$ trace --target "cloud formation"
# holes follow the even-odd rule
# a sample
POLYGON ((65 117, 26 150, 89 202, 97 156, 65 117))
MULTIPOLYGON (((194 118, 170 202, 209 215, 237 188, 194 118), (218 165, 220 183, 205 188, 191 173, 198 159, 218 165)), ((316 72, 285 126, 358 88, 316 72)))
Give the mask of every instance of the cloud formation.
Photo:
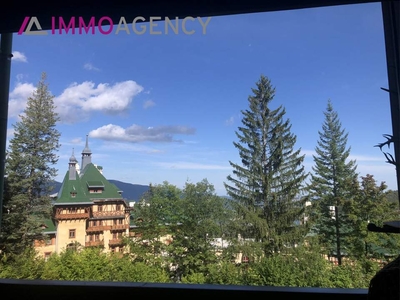
MULTIPOLYGON (((87 120, 91 112, 101 112, 107 114, 117 114, 127 112, 134 97, 143 91, 143 87, 138 84, 135 81, 129 80, 122 82, 116 83, 112 85, 105 83, 96 84, 92 82, 88 81, 81 83, 73 83, 62 92, 61 95, 55 97, 54 102, 56 107, 56 111, 59 115, 62 123, 67 123, 71 124, 77 122, 87 120)), ((26 107, 27 100, 32 94, 36 88, 32 83, 20 83, 19 81, 9 95, 9 117, 17 117, 26 107)))
MULTIPOLYGON (((356 160, 357 164, 359 162, 381 162, 385 160, 384 156, 379 154, 376 156, 371 156, 352 154, 349 155, 348 160, 356 160)), ((301 152, 302 156, 304 153, 308 158, 312 158, 313 156, 317 156, 317 153, 314 151, 316 150, 302 150, 301 152)))
POLYGON ((111 85, 104 83, 98 84, 97 86, 92 82, 87 81, 80 84, 74 83, 64 90, 63 93, 55 98, 56 110, 64 123, 73 123, 87 118, 91 112, 100 111, 107 114, 116 114, 127 111, 134 97, 143 91, 143 87, 139 85, 134 81, 129 80, 111 85))
POLYGON ((234 116, 231 116, 229 119, 225 120, 225 125, 229 126, 233 125, 234 121, 234 116))
POLYGON ((145 109, 155 106, 155 102, 151 100, 148 100, 144 102, 143 107, 145 109))
POLYGON ((9 95, 9 100, 8 115, 10 118, 13 117, 17 117, 25 108, 28 97, 31 97, 36 88, 33 84, 27 83, 17 83, 15 87, 11 93, 9 95))
POLYGON ((12 52, 13 57, 12 58, 13 61, 24 62, 28 62, 27 59, 27 58, 24 53, 22 53, 18 51, 13 51, 15 52, 12 52))
POLYGON ((7 128, 7 138, 9 139, 13 137, 14 135, 14 128, 7 128))
POLYGON ((223 165, 209 164, 194 163, 190 162, 184 162, 180 161, 178 162, 166 162, 154 163, 158 166, 164 168, 178 169, 193 170, 231 170, 232 168, 233 167, 223 165))
POLYGON ((79 138, 75 138, 70 141, 70 143, 75 144, 82 144, 83 141, 81 137, 77 137, 79 138))
POLYGON ((91 63, 87 63, 85 64, 84 65, 84 69, 91 71, 100 71, 100 69, 96 67, 92 64, 91 63))
POLYGON ((90 137, 106 140, 120 141, 136 143, 145 142, 181 142, 181 140, 174 139, 174 135, 191 135, 195 134, 195 129, 190 127, 182 126, 168 126, 150 127, 146 128, 135 124, 127 128, 123 128, 117 125, 111 124, 106 125, 91 131, 89 134, 90 137))

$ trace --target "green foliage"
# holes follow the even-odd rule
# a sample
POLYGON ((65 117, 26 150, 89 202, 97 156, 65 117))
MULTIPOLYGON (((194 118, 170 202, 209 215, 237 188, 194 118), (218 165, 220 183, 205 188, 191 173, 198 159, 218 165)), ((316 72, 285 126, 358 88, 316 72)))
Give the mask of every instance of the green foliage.
POLYGON ((346 236, 350 233, 351 229, 348 225, 346 212, 344 208, 347 204, 357 192, 357 181, 356 164, 354 160, 347 161, 350 154, 350 147, 346 149, 347 140, 348 134, 341 128, 341 124, 337 112, 333 110, 332 104, 329 100, 325 114, 325 120, 319 133, 320 138, 315 149, 316 155, 313 156, 315 164, 313 168, 314 174, 311 175, 311 183, 309 186, 309 191, 313 202, 314 214, 313 216, 316 220, 315 228, 323 244, 329 253, 336 253, 340 265, 341 263, 344 250, 346 247, 346 236), (333 206, 333 210, 329 209, 333 206))
POLYGON ((46 76, 44 72, 40 81, 32 96, 28 98, 26 108, 21 116, 21 120, 14 124, 14 136, 11 140, 6 160, 6 173, 4 205, 4 210, 1 227, 0 244, 5 252, 22 253, 24 249, 32 245, 33 241, 43 239, 41 235, 43 220, 50 217, 51 213, 50 186, 50 182, 56 175, 56 170, 53 166, 59 160, 55 153, 59 147, 59 133, 56 128, 56 123, 59 119, 55 111, 53 100, 54 96, 50 94, 46 81, 46 76))
POLYGON ((396 203, 394 204, 399 205, 399 199, 398 192, 399 191, 389 190, 385 192, 385 194, 389 202, 396 203))
POLYGON ((319 253, 307 248, 300 248, 298 249, 294 249, 285 255, 275 254, 262 260, 259 264, 255 265, 256 271, 260 275, 257 281, 257 285, 278 286, 314 287, 323 287, 329 285, 326 272, 329 266, 329 262, 320 255, 319 253))
POLYGON ((181 278, 181 282, 183 283, 194 284, 205 284, 206 282, 206 278, 204 274, 202 273, 189 273, 181 278))
POLYGON ((243 280, 244 276, 242 276, 241 271, 243 268, 234 264, 230 261, 221 261, 220 263, 211 265, 209 267, 208 274, 207 283, 213 284, 236 285, 243 285, 243 280))
POLYGON ((239 215, 236 221, 238 231, 243 238, 251 238, 264 244, 266 254, 284 250, 284 245, 292 245, 300 240, 304 233, 302 226, 295 226, 295 222, 300 220, 304 210, 304 199, 298 198, 301 193, 306 176, 303 165, 304 155, 300 156, 300 150, 294 150, 296 137, 291 131, 291 125, 289 119, 283 120, 286 112, 282 106, 271 110, 270 105, 275 95, 275 90, 267 77, 261 76, 253 90, 253 95, 248 98, 249 108, 242 111, 243 117, 242 121, 243 125, 236 133, 239 142, 234 142, 234 146, 238 149, 241 160, 240 164, 229 162, 233 168, 233 175, 226 177, 231 185, 225 184, 227 193, 234 201, 233 205, 239 215))
MULTIPOLYGON (((202 284, 244 285, 273 286, 317 287, 336 288, 367 288, 370 280, 379 269, 378 264, 369 260, 363 261, 346 261, 340 266, 335 266, 329 262, 318 253, 318 245, 294 248, 284 255, 280 254, 275 254, 264 258, 258 262, 236 265, 230 261, 224 260, 208 264, 201 270, 189 271, 181 277, 181 283, 202 284)), ((110 253, 105 255, 99 248, 85 248, 80 251, 66 250, 59 254, 54 254, 46 261, 42 258, 38 258, 37 254, 32 248, 28 248, 21 254, 3 254, 0 261, 0 278, 87 281, 145 282, 158 282, 163 283, 172 282, 166 269, 159 265, 133 261, 128 255, 110 253)))
POLYGON ((182 216, 181 199, 181 190, 166 181, 159 185, 151 185, 149 190, 135 206, 132 217, 133 217, 137 226, 134 239, 127 239, 126 242, 130 251, 130 255, 134 262, 142 262, 147 264, 160 266, 165 263, 164 253, 165 253, 167 246, 160 238, 171 234, 179 225, 182 216))
POLYGON ((36 251, 31 247, 27 247, 23 252, 19 254, 8 253, 3 253, 0 263, 0 278, 27 279, 41 279, 45 266, 45 262, 43 258, 38 258, 36 251))
POLYGON ((393 256, 397 255, 400 248, 400 237, 395 234, 390 234, 370 232, 367 229, 368 223, 373 223, 378 226, 382 226, 384 221, 392 220, 400 218, 397 209, 397 203, 389 201, 386 191, 387 186, 382 182, 379 186, 373 176, 368 173, 365 177, 361 177, 361 184, 357 195, 348 202, 345 208, 348 214, 349 225, 352 229, 352 235, 348 237, 348 245, 350 255, 361 261, 367 258, 383 258, 389 255, 393 256))
POLYGON ((79 252, 75 251, 67 250, 58 255, 52 255, 47 262, 43 274, 42 279, 54 280, 91 281, 107 281, 152 282, 169 282, 168 273, 160 267, 150 265, 140 262, 134 262, 127 256, 122 256, 119 254, 109 254, 103 253, 101 249, 97 248, 86 248, 79 252))
POLYGON ((230 220, 229 211, 226 207, 226 200, 220 197, 216 196, 214 188, 206 179, 195 184, 187 183, 182 191, 181 203, 182 215, 180 224, 173 233, 172 238, 172 243, 167 247, 169 260, 175 267, 172 273, 173 278, 178 281, 182 278, 192 274, 200 273, 207 274, 208 266, 217 262, 218 258, 215 247, 212 243, 214 238, 224 236, 228 227, 228 223, 230 220))
POLYGON ((214 188, 206 179, 195 184, 187 182, 183 190, 181 190, 167 182, 160 185, 151 186, 149 191, 135 207, 134 217, 137 221, 136 237, 128 243, 131 257, 137 262, 143 262, 147 264, 160 266, 169 270, 174 281, 189 280, 198 274, 206 275, 208 266, 218 261, 216 249, 212 243, 215 237, 229 236, 232 219, 231 210, 227 204, 227 199, 216 196, 214 188), (162 241, 169 237, 169 244, 162 241))

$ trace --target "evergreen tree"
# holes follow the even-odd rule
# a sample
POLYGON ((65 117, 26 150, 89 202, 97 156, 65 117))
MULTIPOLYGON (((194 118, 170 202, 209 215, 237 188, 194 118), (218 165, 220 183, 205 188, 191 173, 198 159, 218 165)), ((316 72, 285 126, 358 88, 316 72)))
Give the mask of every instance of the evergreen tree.
POLYGON ((8 154, 6 160, 6 191, 4 197, 4 210, 1 229, 0 241, 3 248, 6 252, 20 253, 26 248, 32 245, 34 240, 42 240, 41 227, 44 219, 50 217, 51 209, 51 200, 49 196, 51 190, 50 183, 56 175, 56 169, 52 166, 58 162, 58 157, 55 153, 59 147, 59 138, 60 134, 56 128, 56 123, 59 119, 55 112, 54 97, 48 89, 44 72, 32 96, 28 98, 26 107, 18 122, 14 126, 14 136, 10 142, 8 154))
POLYGON ((336 253, 338 260, 338 264, 342 263, 344 241, 351 230, 344 209, 346 202, 351 200, 357 193, 358 186, 357 182, 356 163, 354 160, 348 160, 350 150, 347 146, 348 135, 342 127, 338 114, 333 108, 331 101, 328 99, 327 110, 324 112, 325 118, 322 128, 322 132, 319 130, 319 138, 318 145, 315 149, 316 155, 313 156, 315 164, 313 168, 314 174, 311 175, 310 194, 314 201, 313 205, 316 209, 318 219, 315 228, 322 242, 330 253, 336 253))
POLYGON ((387 187, 383 181, 378 185, 372 174, 368 174, 361 177, 361 185, 357 196, 352 199, 353 201, 347 203, 345 209, 349 216, 353 233, 349 238, 349 243, 352 256, 360 260, 371 258, 382 258, 385 256, 396 255, 400 246, 400 237, 396 234, 369 232, 367 228, 369 222, 381 227, 384 222, 398 219, 398 204, 390 201, 386 192, 387 187))
POLYGON ((231 185, 225 183, 227 193, 232 199, 238 213, 237 223, 241 237, 261 242, 265 253, 281 251, 283 245, 293 244, 297 242, 300 235, 299 227, 294 224, 301 219, 304 208, 304 203, 298 199, 303 187, 303 183, 306 178, 303 165, 304 155, 300 156, 300 150, 294 150, 296 137, 291 131, 291 125, 289 119, 283 120, 286 112, 282 106, 271 110, 270 105, 275 95, 275 89, 268 78, 262 75, 252 90, 253 94, 248 98, 249 108, 243 111, 242 125, 236 133, 239 140, 233 144, 238 149, 242 164, 230 163, 233 168, 233 175, 229 175, 227 178, 231 185))

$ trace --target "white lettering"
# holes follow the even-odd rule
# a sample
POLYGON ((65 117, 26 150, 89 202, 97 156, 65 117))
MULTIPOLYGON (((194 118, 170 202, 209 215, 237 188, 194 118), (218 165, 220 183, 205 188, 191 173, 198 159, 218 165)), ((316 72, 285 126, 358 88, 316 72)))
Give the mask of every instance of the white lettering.
POLYGON ((195 33, 195 30, 187 31, 186 28, 185 24, 186 24, 187 19, 189 19, 193 21, 194 19, 195 18, 188 16, 190 17, 185 17, 183 20, 182 25, 182 29, 185 34, 190 35, 195 33))
POLYGON ((161 20, 161 17, 150 17, 150 33, 151 35, 154 34, 158 35, 163 33, 160 31, 153 31, 153 27, 157 27, 159 25, 156 23, 152 23, 157 20, 161 20))
POLYGON ((199 21, 203 29, 202 32, 204 36, 206 33, 206 27, 209 23, 211 19, 211 17, 208 17, 205 23, 204 24, 201 18, 202 17, 197 17, 197 18, 199 21))
POLYGON ((145 18, 144 18, 140 16, 138 17, 137 17, 133 20, 132 24, 132 28, 135 33, 140 35, 145 33, 146 31, 146 26, 142 25, 139 27, 143 30, 142 31, 138 31, 136 28, 136 23, 138 20, 145 21, 145 18))
POLYGON ((119 22, 118 25, 116 32, 117 35, 121 29, 122 30, 123 30, 127 32, 127 34, 131 34, 130 33, 128 26, 124 17, 121 17, 119 22), (121 24, 123 23, 124 24, 124 28, 121 28, 121 24))

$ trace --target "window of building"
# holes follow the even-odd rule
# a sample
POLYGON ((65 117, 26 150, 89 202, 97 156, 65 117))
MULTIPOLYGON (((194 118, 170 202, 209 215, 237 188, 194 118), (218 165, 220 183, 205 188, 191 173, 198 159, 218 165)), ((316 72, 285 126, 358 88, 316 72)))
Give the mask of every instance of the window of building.
POLYGON ((103 210, 103 207, 100 205, 98 205, 97 211, 100 212, 104 211, 103 210))
POLYGON ((50 258, 52 252, 45 252, 44 255, 45 262, 46 261, 50 258))
POLYGON ((121 210, 121 205, 119 204, 116 205, 116 209, 117 211, 121 210))
POLYGON ((69 232, 69 238, 72 239, 76 237, 76 230, 74 229, 70 229, 69 232))
POLYGON ((117 234, 115 233, 113 233, 113 239, 117 239, 117 234))
POLYGON ((99 234, 95 234, 95 241, 100 241, 100 235, 99 234))
POLYGON ((92 221, 92 226, 97 226, 97 221, 92 221))
POLYGON ((118 222, 118 224, 122 225, 123 223, 123 219, 119 219, 118 222))
POLYGON ((89 193, 102 193, 102 190, 100 189, 89 189, 89 193))

